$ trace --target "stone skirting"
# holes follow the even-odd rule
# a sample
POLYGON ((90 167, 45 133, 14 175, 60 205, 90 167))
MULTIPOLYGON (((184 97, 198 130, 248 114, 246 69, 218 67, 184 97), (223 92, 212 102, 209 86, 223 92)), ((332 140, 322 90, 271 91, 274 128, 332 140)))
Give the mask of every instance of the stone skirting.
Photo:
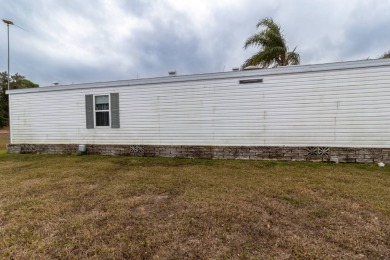
POLYGON ((78 149, 78 145, 66 144, 13 144, 11 145, 7 145, 7 149, 8 153, 13 154, 70 154, 77 154, 79 153, 78 149))
MULTIPOLYGON (((86 145, 86 154, 109 155, 134 156, 141 157, 159 157, 182 158, 217 159, 267 160, 300 161, 318 161, 329 162, 352 163, 375 163, 379 162, 390 163, 390 148, 350 148, 328 147, 295 147, 273 146, 193 146, 145 145, 86 145)), ((78 145, 72 144, 12 144, 7 147, 8 153, 15 154, 80 154, 78 145)))

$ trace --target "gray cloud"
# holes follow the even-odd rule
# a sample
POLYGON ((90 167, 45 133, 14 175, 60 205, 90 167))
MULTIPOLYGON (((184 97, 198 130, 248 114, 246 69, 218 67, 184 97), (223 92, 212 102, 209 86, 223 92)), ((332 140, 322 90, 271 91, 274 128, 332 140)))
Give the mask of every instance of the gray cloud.
MULTIPOLYGON (((152 0, 116 1, 102 0, 92 1, 17 0, 4 2, 0 11, 0 18, 9 18, 28 32, 15 27, 11 27, 11 74, 17 72, 42 85, 46 85, 54 81, 59 81, 64 84, 75 82, 88 82, 146 77, 165 76, 169 70, 177 70, 179 74, 201 73, 228 70, 239 65, 255 51, 255 49, 243 50, 243 44, 246 38, 256 32, 255 24, 264 17, 273 17, 281 26, 290 48, 297 46, 304 64, 370 58, 375 58, 390 49, 390 36, 386 30, 390 18, 385 11, 390 9, 390 4, 387 0, 369 1, 361 0, 351 1, 321 0, 317 1, 301 0, 294 1, 272 0, 257 1, 253 0, 235 1, 231 0, 215 1, 201 0, 197 1, 171 0, 162 1, 152 0)), ((7 51, 6 26, 4 25, 1 33, 0 44, 0 71, 6 70, 6 55, 7 51)))

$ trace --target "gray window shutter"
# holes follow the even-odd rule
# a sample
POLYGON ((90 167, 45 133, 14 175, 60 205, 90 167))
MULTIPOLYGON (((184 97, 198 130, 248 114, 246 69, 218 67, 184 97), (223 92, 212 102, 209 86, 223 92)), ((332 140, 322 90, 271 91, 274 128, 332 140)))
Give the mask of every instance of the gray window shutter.
POLYGON ((110 95, 111 113, 111 128, 120 128, 120 124, 119 105, 119 93, 111 93, 110 95))
POLYGON ((94 104, 93 99, 93 95, 86 95, 85 98, 86 116, 86 127, 87 129, 91 129, 94 128, 94 107, 93 109, 94 104))

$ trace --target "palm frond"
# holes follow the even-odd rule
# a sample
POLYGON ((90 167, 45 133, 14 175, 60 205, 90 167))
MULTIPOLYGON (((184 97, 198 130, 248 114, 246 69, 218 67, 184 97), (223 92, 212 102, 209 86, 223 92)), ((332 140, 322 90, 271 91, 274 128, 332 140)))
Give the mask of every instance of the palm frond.
POLYGON ((271 55, 268 53, 263 51, 259 51, 247 60, 246 60, 242 66, 244 68, 248 66, 258 66, 264 68, 269 67, 274 62, 271 55))
POLYGON ((260 47, 266 44, 266 39, 260 34, 255 34, 253 35, 247 39, 244 45, 244 49, 246 49, 250 46, 260 47))
POLYGON ((299 65, 300 63, 300 55, 297 53, 295 51, 297 47, 296 46, 292 52, 287 52, 287 59, 288 65, 299 65))
POLYGON ((263 26, 273 31, 280 31, 280 27, 272 20, 274 19, 267 17, 269 18, 265 18, 258 22, 256 26, 258 29, 261 26, 263 26))

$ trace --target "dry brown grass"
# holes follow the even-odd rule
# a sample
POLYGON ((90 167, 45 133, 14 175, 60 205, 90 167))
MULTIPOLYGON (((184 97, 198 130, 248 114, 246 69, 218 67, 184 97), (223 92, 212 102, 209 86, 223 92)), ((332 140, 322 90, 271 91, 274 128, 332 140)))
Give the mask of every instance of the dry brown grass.
POLYGON ((6 145, 8 144, 9 140, 8 140, 9 138, 8 129, 4 128, 0 128, 0 151, 2 150, 6 150, 6 145))
POLYGON ((2 154, 0 160, 0 258, 29 259, 57 258, 64 259, 94 258, 99 259, 280 259, 294 258, 315 259, 384 259, 390 255, 390 167, 379 168, 375 165, 334 165, 318 163, 293 163, 242 161, 223 161, 85 156, 60 156, 6 155, 2 154))

